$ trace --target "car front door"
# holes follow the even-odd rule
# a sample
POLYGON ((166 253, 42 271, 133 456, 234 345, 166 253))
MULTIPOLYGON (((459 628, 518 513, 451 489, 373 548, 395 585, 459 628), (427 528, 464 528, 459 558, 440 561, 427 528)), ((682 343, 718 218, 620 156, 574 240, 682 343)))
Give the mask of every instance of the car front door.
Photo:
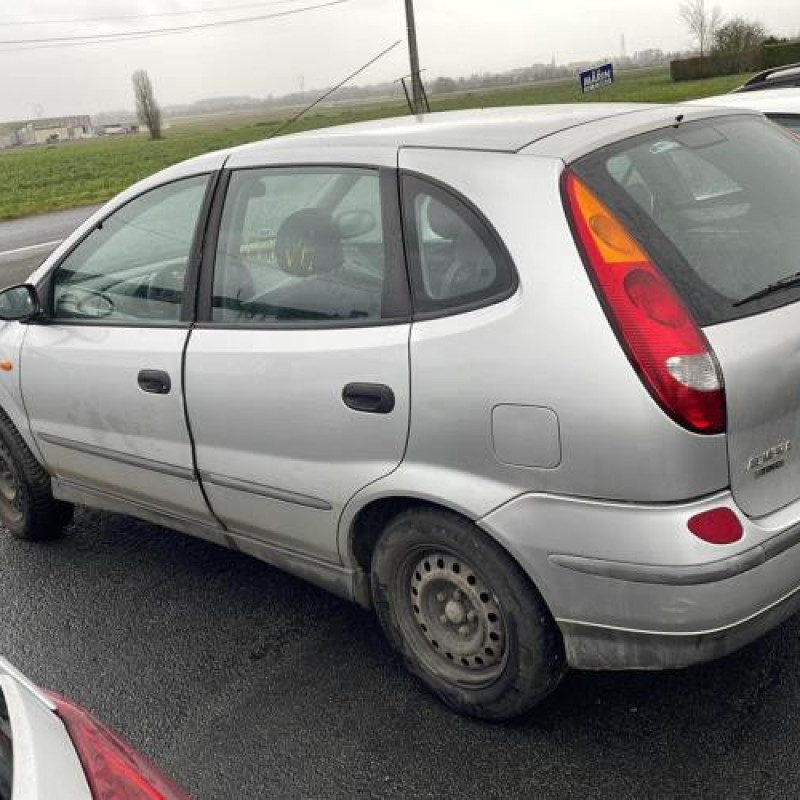
POLYGON ((201 287, 201 308, 187 348, 186 369, 187 406, 196 446, 197 467, 211 506, 233 534, 311 555, 328 562, 339 562, 336 535, 341 508, 358 490, 394 469, 403 458, 409 420, 408 292, 399 227, 395 170, 321 166, 235 169, 230 174, 215 247, 208 246, 201 287))
POLYGON ((21 386, 32 432, 51 474, 67 484, 121 498, 192 520, 211 519, 194 471, 191 444, 185 415, 182 378, 182 359, 189 327, 184 306, 184 285, 189 265, 197 254, 211 176, 204 174, 165 183, 130 200, 95 226, 56 266, 40 287, 45 308, 44 319, 28 324, 21 356, 21 386))

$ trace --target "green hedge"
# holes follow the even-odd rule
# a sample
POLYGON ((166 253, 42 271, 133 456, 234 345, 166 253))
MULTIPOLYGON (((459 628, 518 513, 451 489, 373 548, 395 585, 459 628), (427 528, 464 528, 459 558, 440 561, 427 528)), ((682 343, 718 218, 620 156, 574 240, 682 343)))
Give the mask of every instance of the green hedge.
POLYGON ((796 41, 782 44, 766 45, 762 48, 763 58, 759 69, 767 69, 784 65, 800 62, 800 41, 796 41))
POLYGON ((800 40, 783 44, 765 45, 755 50, 733 55, 720 54, 676 60, 670 63, 670 74, 673 82, 699 79, 744 72, 754 72, 800 61, 800 40))

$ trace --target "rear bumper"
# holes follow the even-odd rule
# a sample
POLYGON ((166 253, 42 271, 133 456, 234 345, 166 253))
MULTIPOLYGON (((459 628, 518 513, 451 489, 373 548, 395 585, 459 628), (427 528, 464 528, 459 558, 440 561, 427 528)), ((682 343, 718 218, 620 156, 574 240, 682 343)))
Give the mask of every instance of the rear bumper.
POLYGON ((796 590, 772 605, 751 617, 715 630, 686 633, 669 633, 626 629, 562 620, 559 623, 564 639, 568 663, 577 669, 606 670, 634 669, 649 670, 680 668, 713 660, 732 653, 768 632, 800 610, 800 591, 796 590))
POLYGON ((768 519, 753 522, 740 513, 729 494, 723 493, 693 503, 655 506, 597 502, 538 495, 520 497, 481 520, 480 524, 513 553, 540 589, 562 631, 569 665, 584 669, 653 669, 682 667, 720 657, 759 637, 800 609, 800 509, 786 509, 768 519), (701 511, 720 506, 730 507, 742 521, 745 536, 733 545, 712 545, 695 538, 687 529, 687 519, 701 511))

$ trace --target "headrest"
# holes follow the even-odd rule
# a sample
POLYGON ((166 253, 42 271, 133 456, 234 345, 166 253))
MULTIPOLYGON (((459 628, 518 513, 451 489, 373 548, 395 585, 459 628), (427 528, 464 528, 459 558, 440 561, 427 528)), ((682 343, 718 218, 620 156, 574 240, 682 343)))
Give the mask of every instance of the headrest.
POLYGON ((433 198, 428 202, 427 213, 428 223, 432 231, 439 237, 450 240, 454 240, 460 236, 464 231, 466 226, 463 220, 447 206, 433 198))
POLYGON ((340 233, 330 213, 315 208, 306 208, 295 212, 285 219, 277 232, 275 248, 278 267, 286 273, 300 277, 330 272, 340 267, 343 262, 343 256, 340 233))

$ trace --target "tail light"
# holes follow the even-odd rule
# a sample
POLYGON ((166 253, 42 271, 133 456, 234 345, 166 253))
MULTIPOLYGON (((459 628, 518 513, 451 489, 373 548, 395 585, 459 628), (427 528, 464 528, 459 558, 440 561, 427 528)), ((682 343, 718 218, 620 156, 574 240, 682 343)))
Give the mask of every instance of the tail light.
POLYGON ((712 351, 705 337, 676 293, 651 260, 609 210, 574 174, 567 172, 565 179, 566 200, 574 231, 589 274, 611 324, 624 350, 643 383, 655 400, 676 422, 693 432, 705 434, 723 433, 725 429, 725 400, 721 377, 712 351))
POLYGON ((164 776, 143 756, 134 750, 80 707, 54 693, 46 692, 56 706, 58 715, 66 727, 76 749, 92 793, 93 800, 190 800, 189 795, 164 776))

